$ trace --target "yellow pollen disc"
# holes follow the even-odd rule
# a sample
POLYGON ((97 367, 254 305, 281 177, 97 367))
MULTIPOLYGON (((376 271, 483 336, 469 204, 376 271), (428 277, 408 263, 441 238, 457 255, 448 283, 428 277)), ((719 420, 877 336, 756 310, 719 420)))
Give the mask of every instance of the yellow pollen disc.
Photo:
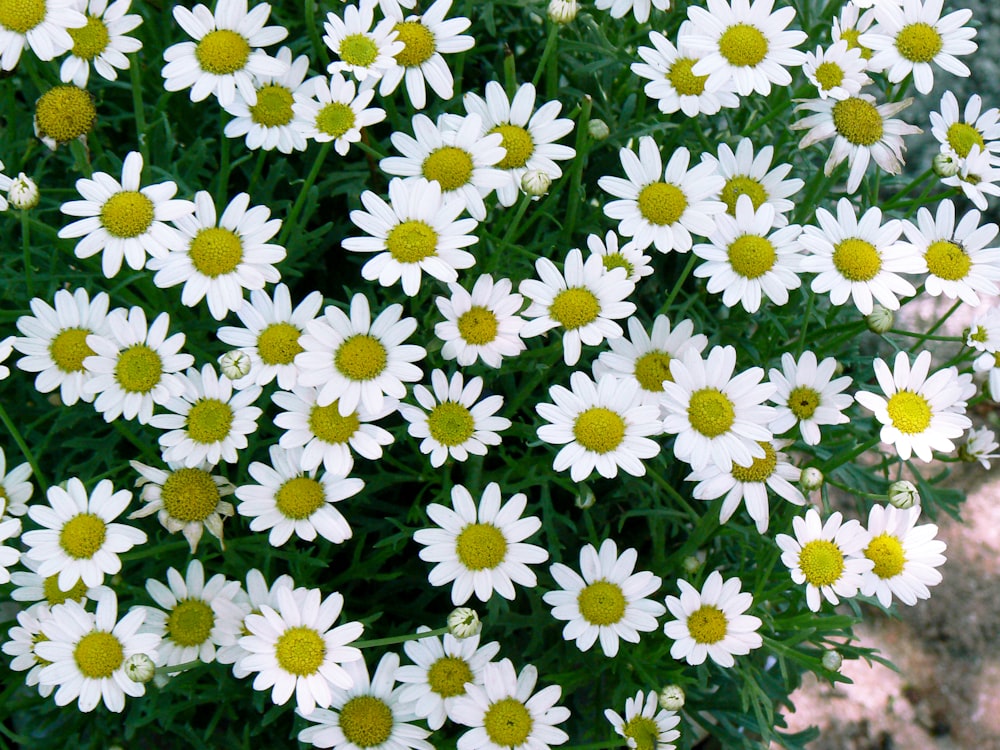
POLYGON ((735 175, 727 180, 722 190, 720 198, 726 205, 728 214, 735 217, 737 199, 742 195, 749 196, 755 211, 767 200, 768 195, 762 184, 755 178, 745 175, 735 175))
POLYGON ((858 97, 852 97, 835 103, 832 109, 832 118, 836 131, 850 143, 856 146, 871 146, 880 141, 884 131, 884 123, 881 115, 874 104, 858 97))
POLYGON ((294 520, 302 520, 311 517, 315 512, 326 503, 326 495, 322 483, 309 477, 301 476, 286 481, 277 491, 275 495, 276 508, 287 518, 294 520))
POLYGON ((424 222, 419 220, 407 220, 395 226, 388 234, 386 240, 386 246, 393 259, 400 263, 415 264, 429 257, 436 255, 438 236, 434 229, 424 222))
POLYGON ((431 690, 443 698, 465 695, 465 683, 474 681, 474 676, 466 660, 460 657, 450 656, 445 656, 436 660, 429 669, 427 675, 427 680, 431 690))
POLYGON ((47 603, 51 606, 64 603, 69 600, 81 602, 86 595, 88 588, 82 580, 78 580, 69 590, 64 591, 58 587, 58 574, 54 574, 44 579, 43 584, 43 594, 47 603))
POLYGON ((985 343, 989 337, 989 332, 985 327, 980 325, 976 328, 975 332, 971 333, 969 337, 970 339, 979 343, 985 343))
POLYGON ((896 393, 888 399, 887 410, 894 427, 904 434, 919 434, 923 432, 930 426, 932 413, 928 402, 922 395, 909 391, 903 390, 896 393))
POLYGON ((635 365, 635 376, 643 390, 650 392, 663 392, 663 381, 674 382, 670 370, 671 359, 670 355, 662 351, 651 351, 637 358, 635 365))
POLYGON ((331 102, 323 107, 317 115, 315 125, 318 130, 334 138, 341 137, 355 126, 356 118, 355 113, 349 105, 341 102, 331 102))
POLYGON ((287 87, 277 84, 270 84, 264 86, 257 91, 257 103, 249 108, 252 121, 265 127, 278 127, 286 125, 292 121, 294 115, 292 105, 294 100, 291 92, 287 87))
POLYGON ((495 745, 505 748, 513 748, 522 745, 530 734, 533 726, 533 721, 529 712, 523 703, 512 697, 508 697, 497 702, 488 708, 483 718, 484 728, 488 737, 495 745))
POLYGON ((832 261, 837 271, 846 279, 853 282, 863 282, 872 280, 877 276, 882 266, 881 256, 875 246, 868 242, 859 238, 847 238, 834 246, 832 261))
POLYGON ((215 623, 215 616, 210 605, 200 599, 183 599, 173 609, 166 620, 166 636, 178 644, 185 647, 199 646, 210 638, 211 631, 215 623))
POLYGON ((723 57, 734 67, 754 67, 764 60, 768 52, 769 47, 767 39, 761 31, 752 25, 740 23, 730 26, 722 35, 719 40, 719 50, 723 57))
POLYGON ((637 203, 640 213, 649 223, 659 226, 668 226, 674 224, 681 218, 688 205, 684 192, 673 184, 656 182, 643 187, 638 196, 637 203))
POLYGON ((787 402, 788 407, 796 418, 800 420, 806 420, 811 418, 814 414, 820 403, 820 394, 813 388, 806 386, 797 386, 790 391, 787 402))
POLYGON ((430 411, 427 418, 428 428, 431 437, 443 446, 451 447, 461 445, 471 438, 475 430, 475 421, 467 406, 454 402, 446 401, 439 404, 430 411))
POLYGON ((808 583, 816 587, 828 586, 838 582, 844 570, 844 557, 839 547, 834 543, 828 540, 818 539, 806 543, 802 548, 799 555, 799 565, 808 583))
POLYGON ((149 393, 162 380, 162 360, 156 351, 144 344, 135 344, 119 354, 115 369, 115 378, 123 390, 130 393, 149 393))
POLYGON ((703 605, 688 616, 687 623, 688 631, 695 642, 701 644, 714 644, 724 639, 727 633, 727 620, 723 612, 713 605, 703 605))
POLYGON ((139 191, 120 191, 111 196, 104 204, 100 211, 100 220, 103 227, 112 237, 121 238, 132 238, 140 236, 148 230, 154 219, 154 205, 148 197, 139 191))
POLYGON ((970 173, 964 176, 960 175, 960 179, 969 184, 978 185, 982 180, 981 176, 974 174, 970 173))
POLYGON ((122 645, 118 638, 111 633, 100 631, 93 631, 83 636, 76 646, 74 652, 74 659, 83 677, 97 680, 111 677, 114 672, 121 667, 124 660, 124 654, 122 645))
POLYGON ((1000 351, 999 351, 994 354, 994 367, 1000 368, 1000 351))
POLYGON ((944 40, 934 27, 926 23, 918 22, 903 27, 898 33, 895 40, 896 47, 902 57, 907 60, 916 63, 924 63, 931 62, 942 49, 944 40))
POLYGON ((45 0, 0 0, 0 26, 22 35, 38 26, 45 18, 47 11, 47 5, 45 0))
POLYGON ((215 511, 219 504, 221 497, 218 486, 208 471, 196 468, 180 468, 172 472, 164 481, 161 491, 161 501, 166 512, 171 518, 187 523, 204 521, 215 511))
POLYGON ((737 238, 729 245, 728 252, 729 261, 735 273, 748 279, 756 279, 763 275, 774 267, 777 256, 773 244, 765 237, 754 235, 744 235, 737 238))
POLYGON ((777 466, 777 459, 776 452, 771 444, 765 441, 757 441, 766 454, 763 458, 754 458, 750 466, 746 467, 734 463, 731 471, 732 475, 737 481, 745 483, 762 483, 772 476, 777 466))
POLYGON ((489 133, 500 133, 503 138, 501 145, 506 149, 506 156, 495 166, 500 169, 511 169, 523 167, 534 152, 535 148, 533 140, 529 132, 523 127, 510 124, 505 124, 492 128, 489 133))
POLYGON ((97 115, 91 95, 84 89, 71 85, 60 85, 53 88, 41 96, 36 103, 35 120, 40 135, 48 137, 59 143, 66 143, 88 133, 93 126, 97 115))
POLYGON ((374 41, 363 34, 352 34, 347 36, 341 41, 339 55, 346 64, 362 67, 368 67, 377 59, 378 49, 374 41))
POLYGON ((232 408, 228 403, 214 398, 202 398, 193 404, 188 413, 186 425, 188 436, 197 443, 208 445, 223 441, 230 433, 234 416, 232 408))
POLYGON ((978 145, 981 150, 985 150, 985 142, 981 133, 973 126, 966 123, 958 122, 949 125, 946 135, 948 143, 960 158, 966 158, 969 154, 973 145, 978 145))
POLYGON ((315 405, 311 408, 308 421, 310 432, 319 439, 329 444, 345 444, 358 430, 361 425, 356 411, 344 417, 339 412, 339 400, 335 400, 332 404, 323 407, 315 405))
POLYGON ((694 392, 690 398, 687 415, 692 428, 708 438, 714 438, 728 431, 735 420, 735 412, 733 403, 724 393, 714 388, 705 388, 694 392))
POLYGON ((401 66, 408 67, 418 66, 430 59, 436 51, 436 42, 433 34, 428 28, 418 21, 405 21, 396 24, 394 28, 397 33, 397 41, 404 43, 404 48, 397 54, 395 59, 401 66))
POLYGON ((634 747, 634 750, 657 750, 659 734, 659 728, 654 720, 639 714, 626 723, 623 729, 624 735, 636 744, 629 743, 630 747, 634 747))
POLYGON ((596 453, 602 454, 614 451, 623 441, 626 428, 626 424, 622 417, 614 411, 603 407, 592 407, 578 414, 573 426, 573 432, 575 440, 586 449, 596 453))
POLYGON ((109 46, 110 38, 107 27, 102 19, 88 14, 86 25, 80 28, 72 28, 66 29, 73 41, 73 46, 70 54, 80 59, 89 61, 99 56, 109 46))
POLYGON ((236 32, 228 29, 219 29, 209 32, 198 43, 195 50, 195 56, 203 71, 221 76, 231 74, 241 70, 245 67, 252 49, 246 39, 236 32))
POLYGON ((859 29, 853 28, 841 30, 841 39, 847 42, 848 49, 857 49, 861 50, 861 57, 866 60, 870 60, 872 53, 872 49, 862 46, 858 41, 861 33, 859 29))
POLYGON ((671 66, 666 76, 679 95, 686 96, 699 96, 703 94, 708 75, 699 76, 692 74, 692 69, 697 60, 693 58, 678 58, 671 66))
POLYGON ((549 309, 549 316, 568 330, 579 328, 589 324, 597 318, 601 310, 599 300, 589 289, 582 287, 576 287, 564 290, 558 293, 553 300, 549 309))
POLYGON ((841 85, 844 79, 844 70, 836 63, 827 61, 820 64, 815 71, 816 80, 824 91, 828 91, 841 85))
POLYGON ((466 569, 474 571, 490 569, 494 569, 504 561, 507 551, 507 542, 501 531, 490 523, 475 523, 465 526, 456 539, 456 553, 459 560, 466 569))
POLYGON ((257 339, 258 354, 265 365, 291 365, 296 355, 304 350, 298 342, 302 332, 292 324, 284 322, 270 324, 262 330, 257 339))
POLYGON ((305 676, 315 674, 326 658, 326 645, 319 632, 312 628, 305 626, 288 628, 278 639, 275 648, 276 659, 281 669, 296 676, 305 676))
POLYGON ((340 374, 353 381, 368 381, 377 378, 385 369, 387 365, 387 352, 383 344, 376 338, 367 334, 357 334, 347 339, 339 346, 334 355, 334 364, 340 374))
POLYGON ((602 256, 602 262, 606 270, 610 271, 616 268, 624 268, 627 273, 627 277, 631 277, 634 272, 634 266, 619 252, 602 256))
POLYGON ((388 740, 391 735, 394 724, 392 710, 383 700, 369 695, 361 695, 350 699, 339 711, 339 726, 348 742, 359 748, 379 747, 388 740))
POLYGON ((53 338, 49 345, 49 355, 59 370, 65 373, 78 372, 84 371, 83 360, 87 357, 96 354, 86 343, 86 337, 92 333, 89 329, 81 328, 70 328, 62 331, 53 338))
POLYGON ((457 325, 461 338, 469 344, 481 346, 491 343, 496 339, 498 330, 498 321, 496 316, 492 311, 480 306, 474 306, 458 318, 457 325))
POLYGON ((875 563, 873 573, 883 579, 891 579, 902 572, 906 561, 902 545, 896 536, 887 533, 883 533, 873 538, 864 552, 865 556, 875 563))
POLYGON ((188 251, 195 270, 207 277, 214 278, 234 272, 243 259, 243 246, 240 237, 229 229, 217 227, 211 227, 200 230, 190 243, 188 251))
POLYGON ((103 547, 106 537, 106 523, 98 516, 91 513, 81 513, 67 521, 60 532, 59 541, 61 548, 71 557, 77 559, 90 559, 99 550, 103 547))
POLYGON ((422 165, 422 172, 425 179, 438 181, 443 192, 451 191, 469 183, 474 168, 474 164, 471 156, 466 150, 452 146, 444 146, 433 151, 427 156, 422 165))
POLYGON ((624 616, 626 608, 626 601, 620 585, 601 580, 585 586, 578 594, 577 601, 581 616, 591 624, 599 626, 606 626, 619 622, 624 616))
POLYGON ((931 274, 945 280, 957 281, 966 278, 971 268, 971 259, 962 246, 952 242, 941 240, 931 244, 925 254, 925 259, 931 274))

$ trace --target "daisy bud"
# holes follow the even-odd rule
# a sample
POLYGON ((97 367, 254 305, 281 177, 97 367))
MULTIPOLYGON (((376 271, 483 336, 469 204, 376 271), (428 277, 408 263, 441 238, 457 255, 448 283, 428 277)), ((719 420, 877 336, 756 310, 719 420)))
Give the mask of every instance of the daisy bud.
POLYGON ((881 305, 875 304, 871 313, 865 317, 866 324, 870 331, 878 334, 882 334, 888 331, 892 328, 894 321, 894 313, 881 305))
POLYGON ((541 170, 528 170, 523 175, 521 181, 521 187, 527 194, 533 197, 539 197, 547 194, 551 186, 552 180, 550 176, 545 172, 541 170))
POLYGON ((805 491, 809 492, 817 490, 821 488, 824 482, 824 475, 820 470, 814 467, 808 467, 802 471, 800 478, 800 485, 805 491))
POLYGON ((567 24, 571 22, 576 18, 579 8, 578 0, 551 0, 548 6, 547 14, 551 21, 558 24, 567 24))
POLYGON ((9 202, 14 208, 22 210, 28 210, 34 208, 39 203, 39 190, 36 183, 28 177, 22 171, 12 182, 8 191, 8 198, 9 202))
POLYGON ((658 696, 659 705, 665 710, 670 711, 678 711, 685 705, 685 694, 682 688, 677 685, 666 685, 660 692, 658 696))
POLYGON ((451 634, 457 638, 466 638, 480 633, 482 629, 482 624, 478 615, 473 609, 465 607, 458 607, 451 612, 447 619, 447 625, 451 634))
POLYGON ((249 356, 241 350, 232 350, 220 356, 218 361, 221 371, 231 380, 237 380, 244 377, 250 372, 251 366, 251 361, 249 356))
POLYGON ((134 682, 141 683, 147 683, 155 676, 155 665, 151 658, 143 653, 137 653, 132 655, 126 659, 124 669, 126 676, 134 682))
POLYGON ((609 137, 610 133, 610 129, 607 123, 601 119, 595 118, 588 121, 588 133, 594 140, 602 141, 609 137))
POLYGON ((888 502, 895 507, 902 509, 906 509, 920 504, 920 496, 918 490, 912 482, 905 480, 899 480, 891 484, 888 491, 888 502))
POLYGON ((822 657, 822 664, 825 669, 832 671, 839 671, 843 661, 842 657, 836 650, 827 650, 822 657))
POLYGON ((596 498, 592 490, 586 485, 581 484, 579 493, 575 499, 575 503, 576 507, 584 510, 593 506, 596 502, 596 498))
POLYGON ((941 153, 934 156, 932 163, 932 168, 935 174, 942 178, 946 178, 954 176, 958 174, 960 170, 960 162, 954 155, 941 153))
POLYGON ((701 556, 686 556, 682 561, 682 567, 687 573, 692 575, 698 571, 703 564, 703 555, 701 556))

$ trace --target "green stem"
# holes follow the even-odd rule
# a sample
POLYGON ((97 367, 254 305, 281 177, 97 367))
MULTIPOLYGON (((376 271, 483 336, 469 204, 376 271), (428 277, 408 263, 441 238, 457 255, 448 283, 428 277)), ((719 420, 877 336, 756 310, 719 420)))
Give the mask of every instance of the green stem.
POLYGON ((620 739, 616 740, 611 740, 603 742, 598 742, 579 745, 575 745, 564 748, 564 750, 603 750, 609 748, 618 748, 625 747, 627 744, 620 739))
POLYGON ((389 645, 393 645, 399 643, 447 634, 450 632, 449 627, 443 627, 437 629, 416 633, 399 636, 393 636, 377 639, 356 641, 349 645, 359 648, 366 648, 389 645))
POLYGON ((277 244, 284 246, 293 229, 298 229, 297 222, 300 213, 306 201, 308 194, 316 180, 326 158, 333 145, 333 141, 329 141, 322 144, 311 169, 305 180, 284 224, 278 239, 277 244))
POLYGON ((168 675, 186 671, 204 664, 206 663, 200 660, 199 659, 175 665, 159 667, 155 669, 155 674, 160 675, 168 675))
POLYGON ((849 462, 858 456, 877 445, 881 439, 879 435, 843 453, 833 456, 819 467, 822 472, 827 475, 836 468, 849 462))
POLYGON ((554 53, 558 43, 559 29, 559 24, 552 23, 550 28, 548 37, 544 49, 534 76, 531 82, 536 88, 541 78, 547 67, 548 58, 554 53))
POLYGON ((689 275, 693 269, 694 265, 697 260, 697 256, 691 251, 687 262, 681 273, 664 303, 660 309, 660 314, 666 314, 669 310, 675 299, 680 292, 683 285, 689 275))
POLYGON ((138 147, 143 160, 143 171, 149 170, 149 153, 147 135, 147 126, 144 108, 140 64, 136 53, 131 59, 130 70, 131 89, 138 147))
POLYGON ((263 167, 266 160, 267 151, 260 149, 258 155, 252 175, 248 183, 248 187, 254 186, 259 180, 262 173, 263 167))
POLYGON ((936 336, 927 334, 908 331, 900 329, 890 329, 887 333, 915 338, 922 340, 941 341, 947 341, 951 342, 964 343, 963 337, 947 336, 936 336))
POLYGON ((30 223, 27 209, 22 209, 20 212, 20 220, 25 282, 25 287, 29 298, 34 298, 33 274, 32 269, 30 239, 30 223))
POLYGON ((0 419, 28 462, 32 469, 35 479, 43 491, 47 491, 49 485, 40 470, 37 460, 8 414, 2 403, 0 403, 0 419))
POLYGON ((319 67, 324 68, 330 62, 329 51, 325 44, 321 40, 315 17, 316 9, 316 4, 315 0, 305 0, 304 5, 304 13, 306 25, 313 50, 315 55, 314 59, 323 60, 323 65, 319 67))
POLYGON ((501 258, 504 250, 509 246, 532 199, 530 195, 525 194, 522 197, 513 217, 508 225, 506 230, 500 240, 497 244, 496 251, 492 254, 492 258, 497 259, 501 258))
POLYGON ((220 109, 220 163, 217 188, 215 196, 215 204, 220 214, 221 214, 228 202, 228 184, 230 172, 230 139, 225 135, 226 117, 225 111, 220 109))
POLYGON ((804 350, 806 345, 808 327, 812 313, 815 294, 811 288, 808 293, 805 312, 802 318, 801 328, 797 350, 798 355, 801 356, 804 350))
POLYGON ((658 473, 647 465, 646 470, 650 477, 662 488, 670 495, 674 502, 683 507, 690 516, 696 520, 701 518, 702 514, 698 513, 677 490, 658 473))
POLYGON ((582 199, 580 192, 582 181, 582 173, 589 142, 588 124, 592 109, 592 99, 589 95, 584 98, 581 107, 580 114, 577 120, 577 131, 574 145, 576 153, 572 166, 566 220, 563 226, 563 234, 567 242, 575 226, 576 219, 582 199))
POLYGON ((73 139, 70 143, 70 151, 74 159, 74 165, 77 170, 86 177, 90 178, 93 174, 93 170, 90 163, 90 159, 86 144, 78 139, 73 139))
POLYGON ((962 305, 962 299, 957 299, 953 305, 949 309, 927 332, 926 336, 929 337, 937 331, 957 309, 962 305))

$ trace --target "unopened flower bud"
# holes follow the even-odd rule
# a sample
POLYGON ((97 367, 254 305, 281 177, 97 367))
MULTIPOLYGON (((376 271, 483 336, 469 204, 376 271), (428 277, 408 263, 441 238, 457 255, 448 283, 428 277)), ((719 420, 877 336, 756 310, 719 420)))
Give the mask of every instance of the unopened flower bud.
POLYGON ((891 484, 888 491, 888 502, 895 507, 902 509, 906 509, 920 504, 920 495, 915 485, 911 482, 907 480, 899 480, 891 484))
POLYGON ((684 571, 689 574, 694 574, 701 568, 703 561, 696 556, 686 556, 682 561, 681 565, 684 571))
POLYGON ((548 6, 547 12, 549 19, 555 23, 562 24, 567 24, 571 22, 576 18, 579 8, 578 0, 551 0, 548 6))
POLYGON ((596 502, 596 498, 592 490, 587 485, 581 484, 579 491, 575 499, 575 504, 577 508, 583 509, 587 509, 593 506, 596 502))
POLYGON ((124 664, 124 670, 126 675, 131 681, 139 683, 147 683, 155 676, 155 664, 149 656, 143 653, 137 653, 127 658, 124 664))
POLYGON ((873 332, 879 334, 885 333, 892 328, 894 321, 894 313, 881 305, 875 304, 871 313, 865 317, 865 321, 868 328, 873 332))
POLYGON ((9 202, 14 208, 22 210, 29 210, 37 206, 39 199, 39 190, 36 183, 24 173, 22 171, 12 182, 8 190, 8 198, 9 202))
POLYGON ((659 705, 665 710, 670 711, 678 711, 685 705, 685 694, 682 688, 677 685, 666 685, 660 692, 658 696, 659 705))
POLYGON ((521 187, 527 194, 533 197, 539 197, 548 193, 552 183, 551 177, 545 172, 541 170, 528 170, 523 175, 521 181, 521 187))
POLYGON ((595 118, 588 121, 588 132, 591 138, 600 141, 604 140, 610 136, 610 129, 607 123, 601 119, 595 118))
POLYGON ((960 172, 960 162, 953 154, 940 153, 934 156, 932 163, 932 168, 935 174, 942 178, 946 178, 954 176, 960 172))
POLYGON ((814 491, 820 489, 824 482, 824 476, 821 470, 814 467, 807 467, 801 472, 800 479, 800 485, 802 489, 808 492, 814 491))
POLYGON ((840 653, 834 650, 828 650, 823 654, 822 661, 823 667, 831 671, 839 671, 843 661, 843 659, 840 653))
POLYGON ((449 615, 447 619, 447 625, 451 634, 457 638, 466 638, 480 633, 482 628, 482 624, 478 615, 475 610, 465 607, 460 607, 453 610, 449 615))
POLYGON ((231 380, 237 380, 244 377, 250 372, 251 366, 251 361, 249 356, 242 350, 237 349, 227 352, 220 356, 218 360, 222 373, 231 380))

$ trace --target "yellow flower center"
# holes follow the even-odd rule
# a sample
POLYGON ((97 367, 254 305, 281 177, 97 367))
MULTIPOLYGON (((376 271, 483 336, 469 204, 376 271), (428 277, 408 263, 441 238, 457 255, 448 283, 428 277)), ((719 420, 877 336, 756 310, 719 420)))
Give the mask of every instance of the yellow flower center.
POLYGON ((870 281, 875 278, 881 270, 882 263, 879 251, 870 243, 859 238, 848 238, 835 245, 832 260, 835 268, 847 281, 858 282, 870 281))
POLYGON ((599 626, 606 626, 619 622, 624 616, 626 608, 626 600, 620 586, 604 580, 600 580, 590 584, 581 590, 578 595, 577 601, 581 616, 591 624, 599 626))
POLYGON ((659 734, 659 728, 654 720, 639 714, 626 723, 623 729, 624 736, 633 741, 628 744, 636 750, 657 750, 659 734))
POLYGON ((277 84, 268 84, 257 90, 257 103, 249 108, 252 121, 265 127, 278 127, 286 125, 292 121, 294 115, 292 107, 293 101, 293 94, 287 87, 277 84))
POLYGON ((827 61, 820 64, 815 71, 815 77, 822 90, 827 91, 839 86, 843 83, 844 77, 844 70, 836 63, 827 61))
POLYGON ((507 542, 502 532, 492 524, 484 523, 475 523, 465 526, 456 539, 456 553, 461 563, 466 569, 474 571, 496 568, 505 560, 507 551, 507 542))
POLYGON ((902 389, 888 399, 887 410, 894 427, 904 434, 919 434, 923 432, 930 426, 932 414, 929 403, 922 395, 902 389))
POLYGON ((218 29, 208 33, 198 42, 195 51, 195 56, 203 71, 220 76, 231 74, 241 70, 245 67, 251 52, 251 47, 245 38, 236 32, 228 29, 218 29))
POLYGON ((144 344, 136 344, 120 352, 115 368, 115 377, 118 383, 123 390, 130 393, 149 393, 162 380, 162 360, 156 351, 144 344))
POLYGON ((694 58, 679 58, 674 61, 666 75, 671 84, 678 94, 684 96, 699 96, 703 94, 708 75, 700 76, 692 74, 692 68, 698 60, 694 58))
POLYGON ((762 184, 756 179, 747 175, 735 175, 727 180, 722 190, 720 198, 726 205, 728 214, 735 217, 737 199, 742 195, 748 195, 755 211, 767 200, 768 195, 762 184))
POLYGON ((35 120, 40 135, 50 138, 58 143, 66 143, 88 133, 94 125, 97 115, 91 95, 84 89, 71 85, 59 85, 51 89, 39 98, 36 105, 35 120))
POLYGON ((347 36, 341 41, 339 55, 346 64, 362 67, 368 67, 377 59, 378 49, 374 41, 364 34, 352 34, 347 36))
POLYGON ((670 370, 671 359, 670 355, 662 351, 650 351, 637 359, 635 365, 635 376, 643 390, 650 392, 663 392, 663 381, 674 382, 670 370))
POLYGON ((383 700, 369 695, 361 695, 350 699, 340 710, 339 719, 339 726, 348 742, 359 748, 368 748, 381 746, 389 739, 394 725, 392 710, 383 700))
POLYGON ((214 444, 222 441, 229 436, 233 421, 234 415, 232 408, 228 403, 214 398, 202 398, 195 402, 190 409, 187 416, 187 434, 194 442, 207 445, 214 444))
POLYGON ((765 441, 757 441, 766 454, 763 458, 753 458, 751 466, 745 467, 734 463, 731 471, 733 478, 740 482, 747 483, 762 483, 772 476, 777 466, 777 457, 776 452, 771 444, 765 441))
POLYGON ((279 667, 285 671, 298 677, 316 674, 326 658, 326 644, 318 631, 305 625, 287 629, 278 639, 275 648, 275 654, 279 667))
POLYGON ((943 39, 934 27, 924 22, 917 22, 903 27, 896 36, 895 43, 898 51, 903 58, 914 63, 926 63, 932 61, 943 48, 943 39))
POLYGON ((500 133, 503 139, 501 144, 506 150, 506 156, 495 166, 500 169, 512 169, 524 166, 535 150, 534 142, 529 132, 523 127, 510 124, 505 124, 492 128, 489 133, 500 133))
POLYGON ((614 451, 623 441, 626 428, 626 424, 623 418, 616 412, 603 407, 592 407, 578 414, 573 426, 573 432, 575 440, 586 449, 596 453, 602 454, 614 451))
POLYGON ((284 322, 270 324, 262 330, 258 337, 257 346, 259 355, 263 363, 267 365, 288 365, 292 363, 296 355, 304 350, 298 342, 302 332, 294 324, 284 322))
POLYGON ((86 343, 86 337, 94 332, 84 328, 69 328, 62 331, 53 338, 49 345, 49 355, 58 369, 63 372, 67 373, 84 371, 83 360, 87 357, 96 354, 86 343))
POLYGON ((675 185, 661 182, 656 182, 643 187, 638 196, 637 203, 640 213, 649 223, 659 226, 666 226, 674 224, 680 219, 688 205, 686 197, 683 191, 675 185))
POLYGON ((744 235, 737 238, 729 245, 728 252, 729 261, 735 273, 748 279, 758 278, 773 268, 777 257, 772 243, 765 237, 754 235, 744 235))
POLYGON ((832 110, 832 118, 836 131, 850 143, 856 146, 870 146, 880 141, 884 131, 884 123, 881 115, 874 104, 858 97, 851 97, 833 104, 832 110))
POLYGON ((315 479, 303 476, 299 476, 288 480, 282 484, 275 494, 275 501, 277 509, 287 518, 294 520, 301 520, 309 518, 326 503, 326 494, 323 484, 315 479))
POLYGON ((619 252, 603 255, 602 260, 605 270, 610 271, 616 268, 624 268, 627 273, 627 277, 631 277, 634 272, 634 265, 626 259, 624 255, 619 252))
POLYGON ((437 181, 441 186, 442 191, 451 191, 469 183, 474 167, 471 155, 465 150, 452 146, 444 146, 433 151, 427 156, 422 165, 422 171, 425 179, 437 181))
POLYGON ((873 538, 864 552, 865 556, 875 563, 873 573, 883 579, 891 579, 902 572, 906 561, 902 545, 896 536, 887 533, 883 533, 873 538))
POLYGON ((194 268, 204 276, 214 278, 232 273, 243 260, 243 246, 240 237, 231 230, 219 227, 208 227, 200 230, 191 242, 188 251, 194 268))
POLYGON ((719 40, 719 50, 723 57, 734 67, 754 67, 764 60, 768 52, 769 47, 767 39, 761 31, 752 25, 741 23, 729 27, 722 35, 719 40))
POLYGON ((66 29, 73 41, 73 46, 70 53, 79 59, 89 61, 99 56, 109 46, 110 38, 107 26, 101 18, 87 14, 87 22, 85 26, 78 28, 72 28, 66 29))
POLYGON ((981 133, 973 126, 966 123, 959 122, 955 122, 948 127, 946 137, 949 144, 959 157, 966 158, 974 145, 978 145, 981 150, 985 150, 985 142, 981 133))
POLYGON ((313 405, 310 411, 308 423, 310 431, 319 439, 329 444, 339 444, 346 443, 359 429, 360 423, 357 412, 353 412, 349 415, 343 417, 339 412, 339 400, 335 400, 332 404, 325 406, 313 405))
POLYGON ((438 659, 432 664, 427 673, 427 681, 432 691, 444 698, 465 695, 465 683, 474 681, 474 676, 466 660, 460 657, 450 656, 445 656, 438 659))
POLYGON ((346 339, 337 349, 334 356, 334 364, 340 374, 353 381, 368 381, 377 378, 385 369, 387 365, 387 352, 383 344, 375 337, 365 334, 357 334, 346 339))
POLYGON ((802 548, 799 555, 799 565, 808 583, 816 587, 828 586, 838 582, 844 570, 844 557, 842 552, 836 544, 828 540, 818 539, 806 543, 802 548))
POLYGON ((103 519, 92 513, 79 513, 66 522, 60 532, 59 541, 61 548, 71 557, 77 559, 89 559, 104 546, 107 528, 103 519))
POLYGON ((498 330, 498 321, 496 316, 492 311, 480 306, 474 306, 458 318, 457 325, 461 338, 469 344, 481 346, 491 343, 496 339, 498 330))
POLYGON ((39 25, 45 18, 47 11, 47 5, 45 0, 0 0, 0 26, 22 35, 39 25))
POLYGON ((436 51, 436 42, 433 34, 428 28, 418 21, 405 21, 396 24, 394 28, 397 33, 397 40, 403 43, 404 47, 396 56, 396 60, 401 66, 408 67, 418 66, 430 59, 436 51))
POLYGON ((122 645, 118 638, 111 633, 100 631, 94 631, 83 636, 74 649, 74 659, 80 671, 85 678, 97 680, 111 677, 116 670, 120 668, 124 660, 124 653, 122 645))
POLYGON ((209 472, 198 468, 179 468, 168 475, 161 488, 161 500, 165 511, 172 518, 186 523, 195 522, 204 522, 218 507, 221 497, 218 486, 209 472))
POLYGON ((724 613, 714 605, 703 605, 688 616, 687 623, 688 632, 695 642, 701 644, 713 644, 725 639, 728 623, 724 613))
POLYGON ((388 234, 386 240, 386 245, 391 257, 400 263, 413 264, 435 255, 437 250, 438 236, 434 229, 424 222, 419 220, 407 220, 395 226, 388 234))
POLYGON ((861 57, 866 60, 870 59, 872 54, 872 50, 860 44, 858 40, 862 32, 856 28, 849 28, 847 29, 842 29, 840 36, 847 44, 848 49, 857 49, 861 50, 861 57))
POLYGON ((355 126, 356 118, 355 113, 349 105, 341 102, 332 102, 324 106, 316 116, 316 129, 334 138, 341 137, 355 126))
POLYGON ((211 606, 201 599, 192 598, 182 600, 174 607, 167 619, 166 626, 166 636, 181 646, 186 647, 199 646, 210 638, 211 631, 215 623, 215 616, 211 606))
POLYGON ((931 274, 945 280, 957 281, 963 279, 968 275, 972 264, 969 256, 961 245, 952 242, 941 240, 931 244, 925 254, 925 259, 931 274))
POLYGON ((714 438, 728 431, 735 420, 735 412, 733 403, 725 394, 715 388, 703 388, 693 393, 690 399, 687 414, 690 424, 694 430, 709 438, 714 438))
POLYGON ((582 287, 576 287, 564 290, 558 293, 552 301, 549 311, 550 317, 568 330, 579 328, 589 324, 597 318, 601 310, 599 300, 589 289, 582 287))
POLYGON ((500 747, 507 748, 513 748, 522 745, 530 734, 533 726, 533 721, 529 712, 523 703, 512 697, 507 697, 495 703, 487 709, 483 720, 486 733, 491 742, 500 747))
POLYGON ((139 191, 119 191, 113 195, 105 202, 100 211, 100 220, 107 233, 117 238, 132 238, 140 236, 148 230, 154 219, 154 205, 148 197, 139 191))
POLYGON ((42 587, 44 597, 50 607, 64 603, 69 600, 81 602, 86 595, 88 588, 82 580, 78 580, 68 591, 64 591, 58 587, 58 574, 54 574, 44 579, 42 587))
POLYGON ((820 394, 813 388, 806 386, 797 386, 791 390, 788 397, 787 406, 793 414, 798 420, 806 420, 811 418, 814 414, 820 403, 820 394))
POLYGON ((989 332, 984 326, 980 325, 969 335, 970 340, 980 343, 985 343, 989 337, 989 332))
POLYGON ((454 402, 446 401, 439 404, 430 411, 427 417, 428 429, 432 438, 442 445, 449 447, 461 445, 471 438, 475 430, 475 421, 467 406, 454 402))

